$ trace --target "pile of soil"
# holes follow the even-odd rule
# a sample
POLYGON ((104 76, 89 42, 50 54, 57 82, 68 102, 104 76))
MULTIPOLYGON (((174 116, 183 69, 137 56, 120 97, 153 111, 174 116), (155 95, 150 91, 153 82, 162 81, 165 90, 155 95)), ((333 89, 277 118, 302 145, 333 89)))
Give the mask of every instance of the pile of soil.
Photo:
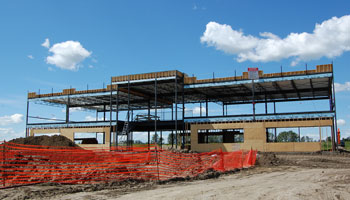
POLYGON ((257 154, 256 165, 257 166, 262 166, 266 167, 277 166, 281 164, 282 160, 278 158, 277 158, 275 153, 267 152, 260 152, 257 154))
POLYGON ((44 146, 61 147, 79 147, 75 143, 66 137, 64 136, 59 135, 47 136, 43 135, 45 136, 30 136, 26 138, 19 138, 11 140, 9 142, 18 144, 31 145, 40 145, 44 146))

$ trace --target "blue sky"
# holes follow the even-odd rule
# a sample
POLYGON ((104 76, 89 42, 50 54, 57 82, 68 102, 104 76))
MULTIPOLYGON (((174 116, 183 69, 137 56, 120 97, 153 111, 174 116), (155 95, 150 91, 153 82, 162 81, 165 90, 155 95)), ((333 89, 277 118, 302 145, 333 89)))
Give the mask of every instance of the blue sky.
MULTIPOLYGON (((109 82, 111 76, 177 69, 191 75, 193 74, 201 78, 208 78, 214 70, 217 77, 232 75, 236 69, 239 75, 249 67, 258 67, 268 73, 279 71, 281 64, 285 71, 303 70, 306 62, 311 69, 320 64, 334 63, 335 73, 335 82, 338 83, 337 104, 339 127, 345 136, 350 136, 350 117, 349 113, 350 87, 348 72, 350 53, 348 22, 346 16, 350 14, 350 2, 345 0, 327 1, 239 1, 210 0, 206 1, 51 1, 12 1, 2 0, 0 4, 0 67, 1 71, 0 88, 0 140, 13 138, 24 135, 27 91, 39 91, 43 93, 62 90, 71 86, 78 89, 85 89, 87 84, 92 88, 98 88, 109 82), (307 40, 307 46, 298 45, 301 37, 307 40), (316 33, 314 25, 325 23, 316 33), (235 41, 230 43, 227 39, 234 37, 235 41), (50 45, 42 45, 47 38, 50 45), (334 28, 339 31, 330 31, 326 27, 334 28), (276 49, 284 54, 274 53, 276 49), (304 37, 302 33, 309 33, 304 37), (268 32, 273 34, 260 34, 268 32)), ((318 107, 313 103, 312 107, 318 107)))

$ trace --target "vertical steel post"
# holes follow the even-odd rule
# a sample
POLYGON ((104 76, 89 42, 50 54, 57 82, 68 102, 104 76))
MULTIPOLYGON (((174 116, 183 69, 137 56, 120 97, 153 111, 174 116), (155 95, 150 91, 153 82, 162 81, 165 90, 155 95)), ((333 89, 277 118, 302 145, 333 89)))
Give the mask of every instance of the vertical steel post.
POLYGON ((208 117, 208 99, 206 97, 206 117, 208 117))
POLYGON ((69 91, 69 93, 67 97, 66 113, 66 122, 68 128, 69 119, 69 115, 70 103, 70 92, 72 91, 69 91))
POLYGON ((155 73, 155 83, 154 87, 155 85, 155 89, 154 93, 155 91, 155 97, 154 95, 155 101, 154 99, 155 103, 155 120, 154 127, 155 125, 154 129, 155 139, 155 143, 159 142, 157 140, 156 134, 157 136, 157 73, 155 73))
POLYGON ((200 117, 202 117, 202 102, 200 102, 200 117))
POLYGON ((24 136, 28 137, 29 136, 28 125, 28 120, 29 116, 28 118, 29 114, 29 104, 28 93, 27 95, 27 103, 26 118, 26 134, 25 132, 26 135, 24 136))
MULTIPOLYGON (((172 129, 171 131, 171 148, 175 147, 174 146, 174 133, 172 129)), ((173 105, 172 103, 171 110, 171 121, 174 122, 174 115, 173 110, 174 112, 173 105)))
POLYGON ((130 118, 129 120, 130 116, 130 75, 128 75, 128 106, 127 117, 127 121, 128 125, 126 133, 127 135, 127 140, 126 142, 127 146, 130 146, 129 128, 130 124, 129 125, 130 118))
POLYGON ((185 145, 185 124, 184 120, 185 116, 185 102, 184 87, 184 78, 183 76, 182 83, 182 108, 183 106, 182 111, 182 128, 183 126, 182 133, 182 149, 184 149, 185 145))
MULTIPOLYGON (((152 121, 151 120, 151 116, 150 109, 151 106, 150 105, 150 100, 148 100, 148 122, 152 121)), ((148 149, 150 149, 150 131, 148 131, 148 149)))
POLYGON ((3 186, 4 188, 6 183, 5 178, 5 168, 6 170, 5 166, 6 154, 5 150, 6 152, 6 146, 5 148, 6 142, 7 141, 3 141, 3 146, 2 151, 3 149, 2 154, 3 152, 2 161, 2 165, 1 170, 2 168, 1 172, 2 170, 2 176, 3 186))
POLYGON ((176 70, 175 81, 175 147, 177 150, 178 144, 178 124, 177 120, 178 118, 177 113, 178 115, 177 106, 178 108, 177 104, 178 92, 177 77, 177 72, 176 70))
POLYGON ((225 105, 223 101, 222 103, 222 111, 224 117, 225 115, 225 105))
POLYGON ((110 143, 114 142, 113 141, 111 138, 113 130, 112 127, 112 87, 113 89, 112 85, 113 87, 112 82, 112 78, 111 76, 110 93, 110 135, 109 133, 110 137, 109 136, 110 140, 110 143))
POLYGON ((268 114, 268 108, 267 105, 268 107, 267 102, 266 92, 265 95, 265 114, 268 114))
POLYGON ((252 79, 252 97, 253 111, 253 121, 255 121, 255 92, 254 79, 252 79))
POLYGON ((103 121, 106 121, 106 105, 104 105, 103 108, 103 121))
POLYGON ((116 88, 117 87, 116 103, 116 121, 115 134, 116 148, 118 145, 118 130, 119 126, 118 128, 119 114, 119 88, 117 84, 116 88))
POLYGON ((334 108, 333 106, 334 116, 334 125, 333 123, 334 128, 332 133, 333 135, 332 146, 332 150, 335 151, 336 149, 337 143, 335 142, 336 134, 335 134, 337 131, 337 123, 336 106, 336 99, 335 90, 334 81, 334 77, 333 62, 332 63, 332 87, 333 98, 334 104, 333 102, 334 108))

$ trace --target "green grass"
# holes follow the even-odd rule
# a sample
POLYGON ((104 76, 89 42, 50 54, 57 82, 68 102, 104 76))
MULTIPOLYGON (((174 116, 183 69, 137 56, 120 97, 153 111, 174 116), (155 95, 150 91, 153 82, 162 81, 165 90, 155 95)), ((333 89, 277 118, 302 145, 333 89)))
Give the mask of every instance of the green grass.
MULTIPOLYGON (((331 142, 329 141, 325 142, 322 142, 322 150, 331 150, 331 142)), ((346 150, 350 150, 350 141, 345 141, 345 148, 346 150)))

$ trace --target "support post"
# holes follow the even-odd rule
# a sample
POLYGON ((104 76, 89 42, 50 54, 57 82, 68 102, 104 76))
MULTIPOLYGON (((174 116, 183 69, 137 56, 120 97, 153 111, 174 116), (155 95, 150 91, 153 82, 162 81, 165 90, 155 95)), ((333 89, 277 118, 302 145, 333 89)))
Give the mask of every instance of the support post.
POLYGON ((255 121, 255 92, 254 79, 252 79, 252 97, 253 111, 253 121, 255 121))
POLYGON ((66 122, 68 128, 69 119, 69 115, 70 103, 70 90, 69 93, 67 97, 66 113, 66 122))
POLYGON ((177 120, 178 118, 177 113, 178 115, 177 108, 178 93, 177 78, 177 73, 176 71, 175 80, 175 147, 177 150, 178 144, 178 125, 177 120))
POLYGON ((130 75, 128 75, 128 106, 127 117, 127 121, 128 125, 126 133, 127 135, 127 140, 126 142, 127 146, 130 146, 130 138, 129 129, 130 123, 129 125, 130 119, 129 120, 130 116, 130 75))
POLYGON ((117 88, 116 103, 116 122, 115 131, 115 135, 116 147, 118 147, 118 129, 119 113, 119 88, 117 84, 117 88))
MULTIPOLYGON (((110 89, 110 133, 109 135, 111 136, 113 131, 112 124, 112 87, 113 89, 112 85, 113 87, 112 82, 112 78, 111 76, 110 89)), ((110 142, 111 144, 111 141, 110 142)))
POLYGON ((5 177, 6 179, 5 172, 5 168, 6 170, 5 166, 6 162, 5 164, 6 156, 6 142, 4 139, 3 143, 2 154, 3 152, 2 159, 2 168, 1 166, 2 171, 2 175, 3 187, 5 187, 6 183, 5 177))
POLYGON ((267 100, 266 93, 265 95, 265 114, 268 114, 268 109, 267 100))
MULTIPOLYGON (((174 133, 172 129, 171 131, 171 148, 175 147, 174 146, 174 133)), ((173 105, 172 103, 171 110, 171 120, 174 121, 174 116, 173 109, 174 111, 173 106, 173 105)))
POLYGON ((26 118, 26 131, 25 136, 28 137, 29 135, 28 126, 28 122, 29 116, 28 118, 29 114, 29 103, 28 94, 27 96, 27 103, 26 118))
POLYGON ((183 134, 182 139, 182 149, 184 149, 185 145, 185 124, 184 120, 185 116, 185 103, 184 88, 184 77, 182 80, 182 136, 183 134))
POLYGON ((222 103, 222 111, 224 117, 225 115, 225 105, 223 101, 222 103))
POLYGON ((104 105, 103 108, 103 121, 106 121, 106 105, 104 105))
MULTIPOLYGON (((150 122, 151 121, 150 106, 150 100, 148 100, 148 121, 150 122)), ((148 149, 150 149, 150 131, 148 131, 148 149)))
MULTIPOLYGON (((333 62, 332 63, 332 87, 333 98, 334 104, 333 102, 334 108, 333 107, 334 115, 334 125, 333 123, 334 129, 332 133, 333 137, 332 144, 332 150, 334 151, 336 150, 336 146, 337 142, 336 144, 335 139, 337 137, 335 137, 337 130, 337 122, 336 105, 336 101, 334 81, 334 77, 333 62)), ((338 143, 340 142, 339 140, 338 143)))
MULTIPOLYGON (((157 135, 157 73, 155 73, 155 86, 154 84, 155 88, 155 92, 154 90, 155 95, 154 99, 155 103, 155 118, 154 127, 154 131, 155 133, 153 134, 157 135)), ((159 142, 157 141, 157 137, 155 137, 155 143, 159 142)))
POLYGON ((208 117, 208 99, 206 97, 206 117, 208 117))

